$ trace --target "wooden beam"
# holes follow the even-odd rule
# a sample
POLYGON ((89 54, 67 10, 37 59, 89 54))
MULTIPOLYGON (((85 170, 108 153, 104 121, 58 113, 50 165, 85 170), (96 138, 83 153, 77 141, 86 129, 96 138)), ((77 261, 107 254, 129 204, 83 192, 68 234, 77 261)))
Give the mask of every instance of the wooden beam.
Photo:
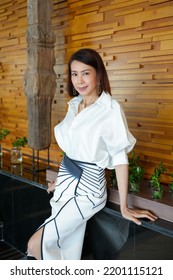
POLYGON ((51 138, 51 108, 56 86, 55 80, 56 76, 53 67, 55 63, 54 52, 54 36, 51 27, 51 0, 28 0, 28 12, 27 49, 27 55, 28 59, 27 64, 27 68, 24 79, 25 83, 25 90, 27 97, 28 121, 28 144, 33 149, 39 150, 46 149, 50 146, 51 138))

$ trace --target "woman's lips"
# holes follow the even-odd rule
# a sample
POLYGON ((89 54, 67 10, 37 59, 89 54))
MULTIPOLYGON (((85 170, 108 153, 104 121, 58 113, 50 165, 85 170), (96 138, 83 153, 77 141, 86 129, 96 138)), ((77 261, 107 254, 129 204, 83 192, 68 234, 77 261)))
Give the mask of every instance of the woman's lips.
POLYGON ((79 87, 78 86, 77 91, 81 91, 81 92, 86 90, 87 88, 87 86, 83 87, 79 87))

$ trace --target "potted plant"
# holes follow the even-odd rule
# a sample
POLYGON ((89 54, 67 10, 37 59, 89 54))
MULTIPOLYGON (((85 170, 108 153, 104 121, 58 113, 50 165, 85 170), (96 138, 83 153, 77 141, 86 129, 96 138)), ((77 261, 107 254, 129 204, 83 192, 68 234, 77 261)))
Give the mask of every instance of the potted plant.
POLYGON ((169 186, 170 192, 173 192, 173 173, 171 173, 171 180, 169 186))
POLYGON ((13 142, 12 143, 13 147, 19 147, 22 148, 20 147, 25 147, 25 146, 28 142, 26 137, 22 137, 24 138, 21 137, 19 138, 18 138, 13 142))
MULTIPOLYGON (((6 137, 9 133, 10 132, 6 129, 4 129, 0 128, 0 141, 3 139, 7 138, 6 137)), ((0 156, 2 156, 2 146, 0 142, 0 156)))
POLYGON ((111 169, 113 170, 110 170, 110 186, 113 188, 117 188, 117 180, 116 176, 115 169, 111 169))
POLYGON ((135 154, 135 153, 133 150, 131 158, 129 158, 129 183, 130 191, 135 192, 139 192, 140 188, 140 185, 143 178, 144 173, 144 169, 142 167, 140 163, 140 156, 135 154))
POLYGON ((153 176, 152 174, 150 181, 151 183, 151 195, 153 199, 161 199, 163 196, 163 188, 160 181, 161 179, 161 174, 165 173, 167 171, 165 167, 164 167, 162 162, 160 162, 156 168, 154 170, 153 176))
POLYGON ((20 148, 25 147, 25 146, 28 142, 26 137, 20 137, 18 138, 13 142, 12 143, 13 148, 11 150, 11 164, 21 164, 22 162, 22 149, 20 148))

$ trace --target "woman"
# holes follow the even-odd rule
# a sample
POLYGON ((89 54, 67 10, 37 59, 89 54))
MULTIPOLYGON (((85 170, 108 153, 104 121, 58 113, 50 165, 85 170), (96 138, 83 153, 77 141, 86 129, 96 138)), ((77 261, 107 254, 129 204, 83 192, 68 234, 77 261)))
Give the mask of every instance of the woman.
POLYGON ((104 172, 105 168, 112 169, 115 167, 120 197, 120 208, 123 217, 138 224, 142 223, 137 219, 143 217, 154 221, 157 217, 146 210, 133 210, 128 208, 127 203, 128 177, 128 160, 127 153, 131 151, 135 144, 135 139, 129 131, 124 114, 120 106, 116 101, 112 99, 109 81, 103 62, 99 54, 95 51, 91 49, 81 49, 72 55, 68 65, 68 94, 73 97, 69 103, 68 111, 63 121, 55 127, 55 136, 59 146, 66 153, 61 164, 56 182, 49 185, 48 192, 54 191, 54 195, 50 202, 52 207, 52 214, 37 231, 31 238, 28 244, 28 253, 38 259, 80 259, 87 220, 104 207, 107 199, 106 182, 104 172))

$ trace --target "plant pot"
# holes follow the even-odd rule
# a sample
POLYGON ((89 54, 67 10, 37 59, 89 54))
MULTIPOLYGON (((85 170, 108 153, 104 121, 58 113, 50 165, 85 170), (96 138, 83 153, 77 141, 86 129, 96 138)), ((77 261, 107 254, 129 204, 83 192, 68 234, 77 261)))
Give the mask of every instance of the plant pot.
POLYGON ((2 152, 2 144, 0 144, 0 156, 1 158, 3 153, 2 152))
POLYGON ((22 162, 22 151, 21 147, 13 147, 11 150, 11 164, 21 164, 22 162))
POLYGON ((2 153, 3 155, 2 150, 2 144, 0 144, 0 170, 2 168, 3 164, 3 160, 2 153))
POLYGON ((22 163, 19 164, 19 163, 15 164, 11 164, 11 173, 19 176, 22 176, 22 170, 23 172, 22 167, 22 163))
POLYGON ((3 166, 3 158, 4 157, 0 156, 0 170, 3 166))

